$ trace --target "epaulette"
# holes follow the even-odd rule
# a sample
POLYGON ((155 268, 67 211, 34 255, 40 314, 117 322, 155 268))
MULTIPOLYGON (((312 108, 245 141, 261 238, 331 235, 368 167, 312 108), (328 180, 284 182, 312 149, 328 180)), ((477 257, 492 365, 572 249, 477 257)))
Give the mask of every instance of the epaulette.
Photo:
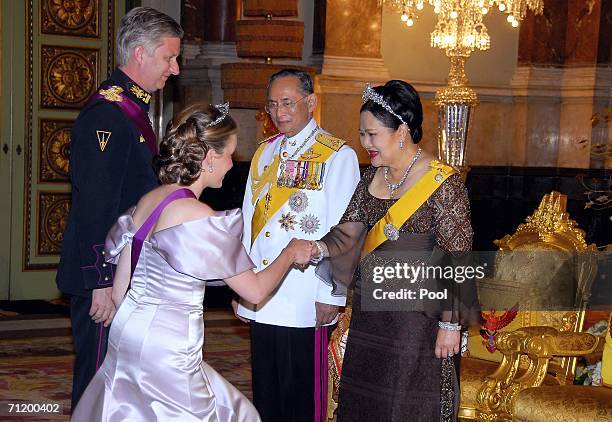
POLYGON ((263 141, 258 142, 258 146, 259 145, 266 143, 270 143, 273 142, 277 138, 283 135, 281 134, 283 133, 278 133, 269 137, 262 140, 263 141))
POLYGON ((333 151, 337 151, 347 142, 343 140, 326 133, 319 133, 316 137, 316 141, 329 148, 335 150, 333 151))
POLYGON ((120 94, 124 91, 121 87, 112 85, 114 86, 111 86, 106 89, 101 88, 98 92, 102 97, 108 101, 113 102, 121 102, 122 98, 120 94))

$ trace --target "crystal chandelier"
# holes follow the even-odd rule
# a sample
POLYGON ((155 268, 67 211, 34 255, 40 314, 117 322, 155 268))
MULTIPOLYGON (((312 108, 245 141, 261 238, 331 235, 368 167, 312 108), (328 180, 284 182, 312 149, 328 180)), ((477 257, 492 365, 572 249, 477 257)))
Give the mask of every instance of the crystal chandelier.
POLYGON ((401 19, 408 27, 413 26, 418 16, 418 11, 422 10, 426 2, 434 7, 434 12, 438 17, 438 21, 434 30, 431 34, 431 46, 447 50, 461 50, 467 55, 476 49, 481 50, 486 50, 490 48, 490 38, 482 18, 496 5, 500 11, 508 14, 507 21, 514 27, 518 27, 520 21, 526 16, 527 10, 531 10, 540 15, 543 10, 543 0, 382 0, 388 9, 401 14, 401 19))
POLYGON ((443 49, 450 60, 451 64, 447 85, 436 92, 434 103, 438 109, 439 130, 438 135, 438 155, 442 161, 459 169, 465 174, 467 170, 465 163, 465 151, 469 119, 472 111, 478 103, 475 91, 468 87, 464 67, 466 59, 476 50, 486 50, 490 48, 491 42, 487 29, 483 22, 483 17, 496 6, 500 11, 508 14, 507 20, 512 27, 518 27, 521 20, 525 17, 528 10, 532 10, 536 14, 542 14, 544 0, 380 0, 389 10, 401 14, 401 20, 410 28, 418 17, 418 11, 422 10, 426 3, 433 7, 438 20, 430 38, 431 47, 443 49))

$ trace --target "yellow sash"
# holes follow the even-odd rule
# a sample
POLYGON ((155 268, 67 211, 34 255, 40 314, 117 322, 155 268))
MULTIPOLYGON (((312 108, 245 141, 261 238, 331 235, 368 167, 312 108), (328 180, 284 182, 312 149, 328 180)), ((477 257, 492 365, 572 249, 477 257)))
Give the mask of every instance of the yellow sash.
MULTIPOLYGON (((253 195, 253 201, 257 201, 262 191, 266 185, 270 186, 264 198, 260 199, 256 204, 252 221, 251 244, 253 243, 267 222, 269 217, 275 214, 298 188, 278 187, 276 182, 278 176, 279 158, 276 154, 272 163, 264 170, 260 176, 254 176, 257 171, 259 158, 266 144, 259 147, 254 156, 251 170, 251 174, 253 195)), ((320 142, 315 142, 311 148, 312 150, 310 155, 317 158, 309 161, 322 163, 326 161, 336 150, 320 142)))
POLYGON ((385 226, 389 224, 393 225, 398 231, 401 227, 414 213, 438 188, 446 179, 458 171, 436 160, 430 161, 430 170, 409 189, 390 208, 387 212, 372 228, 368 233, 364 243, 361 255, 362 258, 371 252, 388 239, 384 231, 385 226))

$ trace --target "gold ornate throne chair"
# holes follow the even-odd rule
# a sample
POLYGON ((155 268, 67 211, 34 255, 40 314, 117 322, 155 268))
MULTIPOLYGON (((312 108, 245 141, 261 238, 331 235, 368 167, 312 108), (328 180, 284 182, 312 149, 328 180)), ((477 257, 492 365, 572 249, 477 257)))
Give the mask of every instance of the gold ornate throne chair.
MULTIPOLYGON (((612 339, 611 334, 612 314, 611 312, 603 350, 601 372, 601 386, 566 385, 560 386, 543 386, 525 388, 508 397, 508 405, 511 411, 513 421, 528 422, 540 422, 563 421, 571 422, 586 421, 612 421, 612 339)), ((551 334, 530 336, 520 343, 520 352, 527 356, 533 366, 538 369, 533 372, 533 377, 537 379, 538 370, 544 374, 550 361, 553 357, 566 356, 577 350, 580 355, 593 348, 593 336, 585 333, 561 333, 556 330, 551 334)), ((514 384, 520 386, 520 381, 516 380, 514 384)), ((527 381, 538 381, 535 379, 527 381)))
MULTIPOLYGON (((565 333, 579 332, 582 328, 584 317, 584 309, 595 273, 595 245, 586 245, 584 232, 580 230, 566 212, 566 196, 554 191, 544 196, 537 210, 518 227, 515 233, 495 242, 499 247, 495 260, 495 269, 493 278, 481 280, 478 285, 479 299, 482 305, 485 322, 482 327, 470 327, 468 346, 470 354, 461 359, 461 395, 459 417, 465 419, 496 420, 502 410, 499 400, 511 383, 507 372, 508 358, 519 354, 516 342, 541 325, 565 333), (482 393, 483 384, 491 374, 499 374, 501 370, 507 376, 482 393), (513 332, 513 342, 500 344, 500 337, 513 332), (494 405, 486 407, 486 413, 479 410, 487 403, 494 405)), ((538 382, 547 385, 561 385, 573 382, 576 359, 575 354, 554 356, 538 382)), ((533 368, 525 357, 513 361, 512 378, 528 375, 533 368)))

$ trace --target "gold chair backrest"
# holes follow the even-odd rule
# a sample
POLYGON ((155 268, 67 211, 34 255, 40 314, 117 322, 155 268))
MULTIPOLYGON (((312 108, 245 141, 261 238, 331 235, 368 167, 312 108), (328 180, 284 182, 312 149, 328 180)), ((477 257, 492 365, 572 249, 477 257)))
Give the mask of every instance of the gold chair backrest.
MULTIPOLYGON (((519 226, 515 233, 495 242, 499 247, 495 260, 495 277, 479 281, 478 289, 479 297, 484 313, 490 313, 487 304, 494 304, 495 315, 500 316, 505 309, 510 309, 518 303, 519 311, 509 324, 489 336, 489 351, 486 346, 486 341, 476 327, 470 331, 469 344, 470 356, 491 361, 501 361, 501 354, 491 345, 497 332, 515 330, 522 327, 540 325, 551 326, 562 331, 580 331, 584 320, 584 310, 596 269, 595 256, 596 246, 586 244, 584 231, 576 227, 576 222, 570 218, 566 210, 567 196, 554 191, 545 195, 536 211, 519 226), (553 303, 567 309, 579 309, 576 311, 553 311, 553 303)), ((576 359, 560 358, 550 363, 550 368, 561 384, 572 378, 576 359)))

